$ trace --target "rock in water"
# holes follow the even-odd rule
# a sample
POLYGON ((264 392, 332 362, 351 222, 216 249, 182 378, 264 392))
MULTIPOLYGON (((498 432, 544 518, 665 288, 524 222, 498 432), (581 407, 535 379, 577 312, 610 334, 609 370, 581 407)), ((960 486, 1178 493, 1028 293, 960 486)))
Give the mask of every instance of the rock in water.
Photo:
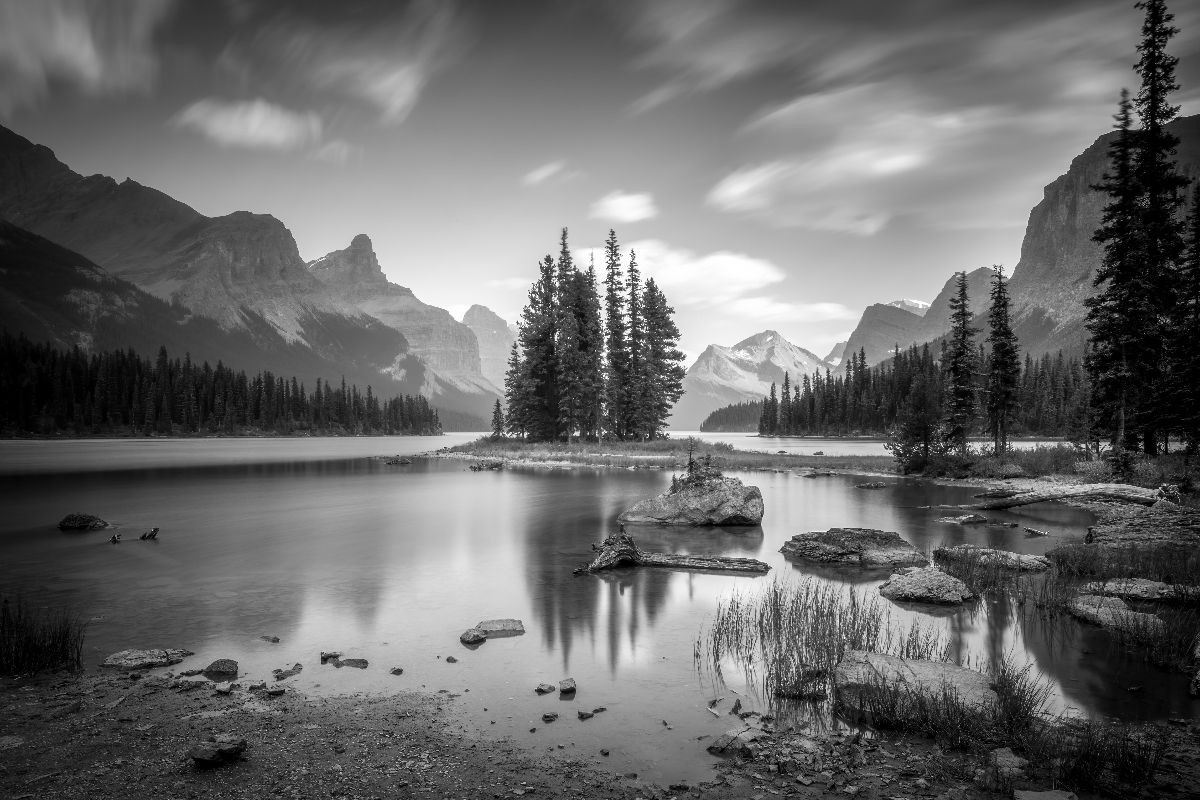
POLYGON ((479 644, 487 640, 487 633, 477 628, 469 628, 460 635, 460 642, 466 645, 470 645, 479 644))
POLYGON ((78 513, 71 513, 64 517, 58 524, 58 528, 63 531, 72 530, 82 530, 87 531, 104 529, 109 527, 108 523, 102 519, 94 515, 78 513))
POLYGON ((1117 597, 1104 597, 1095 595, 1081 594, 1070 601, 1067 608, 1072 615, 1084 621, 1123 632, 1136 638, 1149 639, 1161 633, 1165 627, 1164 622, 1153 614, 1132 611, 1124 601, 1117 597))
POLYGON ((864 528, 832 528, 824 532, 817 531, 797 534, 784 544, 781 551, 787 559, 800 559, 828 563, 855 564, 865 566, 923 566, 929 563, 927 557, 896 533, 864 528))
POLYGON ((757 486, 745 486, 738 478, 722 477, 706 481, 700 485, 689 485, 640 502, 621 514, 618 519, 620 523, 704 526, 748 526, 761 524, 764 508, 761 492, 757 486))
POLYGON ((577 688, 576 681, 572 678, 565 678, 559 682, 558 687, 560 694, 572 694, 576 692, 577 688))
POLYGON ((707 747, 707 751, 713 755, 736 756, 752 758, 757 748, 756 742, 760 739, 768 737, 762 729, 751 727, 737 729, 733 729, 719 736, 707 747))
POLYGON ((136 670, 167 666, 179 663, 187 656, 194 655, 191 651, 183 649, 128 649, 109 655, 101 666, 125 670, 136 670))
POLYGON ((556 688, 553 684, 547 683, 541 683, 535 688, 535 692, 540 695, 546 694, 554 692, 556 688))
POLYGON ((895 656, 851 650, 846 652, 834 672, 835 709, 840 715, 854 721, 864 719, 868 721, 877 696, 887 697, 897 686, 914 693, 941 696, 944 691, 952 691, 962 705, 968 708, 987 709, 997 702, 998 696, 992 688, 989 676, 979 672, 944 662, 903 659, 895 656))
POLYGON ((879 587, 880 595, 891 600, 945 604, 958 604, 975 596, 962 581, 933 566, 921 568, 911 567, 891 576, 891 578, 879 587))
POLYGON ((215 660, 211 663, 203 670, 203 674, 210 679, 222 679, 228 677, 236 677, 238 672, 239 667, 238 662, 232 659, 224 658, 215 660))
POLYGON ((525 631, 522 620, 506 618, 502 619, 483 620, 477 623, 472 630, 478 630, 483 632, 487 638, 497 638, 522 635, 525 631))
POLYGON ((938 519, 939 522, 963 525, 988 524, 988 519, 981 515, 972 513, 963 515, 950 517, 943 517, 938 519))
POLYGON ((981 565, 1021 571, 1043 571, 1050 568, 1050 561, 1043 556, 1023 554, 997 549, 979 547, 972 545, 957 545, 949 547, 941 547, 934 550, 934 559, 940 561, 967 561, 976 558, 981 565))
POLYGON ((1081 591, 1085 594, 1102 595, 1137 601, 1170 602, 1181 598, 1174 586, 1163 582, 1141 578, 1119 578, 1106 581, 1091 582, 1083 586, 1081 591))
POLYGON ((357 658, 350 658, 346 659, 340 659, 334 665, 339 668, 345 667, 361 669, 365 669, 368 667, 369 663, 367 659, 357 658))

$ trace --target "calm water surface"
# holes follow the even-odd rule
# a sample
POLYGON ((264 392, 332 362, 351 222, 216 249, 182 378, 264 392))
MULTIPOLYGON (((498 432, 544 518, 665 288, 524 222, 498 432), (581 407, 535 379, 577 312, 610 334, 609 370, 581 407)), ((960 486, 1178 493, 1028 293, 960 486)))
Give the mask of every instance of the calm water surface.
MULTIPOLYGON (((461 461, 419 458, 410 466, 390 466, 368 456, 429 451, 470 437, 453 435, 438 438, 0 442, 0 591, 19 592, 36 604, 81 609, 91 620, 84 658, 90 665, 125 647, 181 646, 197 651, 189 666, 226 656, 238 659, 248 680, 270 679, 270 670, 301 662, 305 668, 295 682, 308 693, 448 689, 468 726, 488 737, 507 737, 535 749, 565 745, 567 754, 655 780, 702 779, 713 763, 696 737, 720 734, 733 724, 706 711, 706 700, 727 693, 693 668, 693 644, 721 597, 808 575, 873 591, 884 575, 798 568, 782 559, 777 550, 794 532, 857 525, 897 531, 920 548, 967 542, 1039 553, 1086 529, 1088 514, 1053 505, 991 515, 1051 531, 1049 538, 1026 538, 1018 528, 963 528, 934 521, 940 512, 918 506, 968 502, 971 490, 896 479, 884 490, 857 490, 850 475, 809 479, 786 473, 740 474, 762 489, 767 511, 762 527, 740 531, 630 529, 645 549, 756 557, 773 565, 767 578, 643 570, 599 576, 572 576, 626 506, 669 485, 669 473, 562 469, 471 473, 461 461), (457 636, 480 619, 512 616, 524 620, 528 634, 464 649, 457 636), (125 530, 125 542, 111 547, 105 533, 60 534, 55 523, 71 510, 97 514, 125 530), (320 666, 318 651, 336 649, 372 662, 366 671, 320 666), (535 696, 533 686, 571 676, 581 687, 573 700, 535 696), (137 541, 137 534, 153 525, 163 528, 158 542, 137 541), (609 711, 580 723, 573 712, 599 706, 609 711), (547 709, 563 714, 553 725, 539 720, 547 709), (281 637, 276 646, 259 640, 262 634, 281 637)), ((965 656, 980 666, 1008 655, 1031 664, 1054 685, 1054 703, 1079 712, 1156 719, 1200 712, 1187 696, 1186 679, 1122 660, 1099 632, 1070 623, 1049 628, 1024 623, 1010 606, 975 606, 952 612, 897 608, 897 618, 935 620, 965 656)), ((766 710, 770 702, 734 675, 731 685, 749 707, 766 710)))

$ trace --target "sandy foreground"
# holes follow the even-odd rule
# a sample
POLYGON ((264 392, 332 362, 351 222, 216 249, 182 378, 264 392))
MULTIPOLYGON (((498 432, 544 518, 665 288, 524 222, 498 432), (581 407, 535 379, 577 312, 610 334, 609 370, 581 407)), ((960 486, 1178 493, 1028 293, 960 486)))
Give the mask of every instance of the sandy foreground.
MULTIPOLYGON (((571 760, 562 744, 543 753, 510 741, 488 741, 472 734, 456 716, 455 695, 405 693, 311 698, 281 682, 265 688, 216 684, 201 677, 178 677, 180 666, 131 672, 96 669, 80 673, 7 680, 0 689, 0 796, 9 800, 52 800, 56 798, 458 798, 544 797, 601 798, 848 798, 1012 798, 1012 788, 1051 789, 1048 777, 1032 772, 1007 787, 984 789, 971 782, 979 757, 943 751, 927 738, 775 731, 752 759, 732 758, 716 763, 711 779, 695 785, 660 786, 571 760), (204 740, 223 734, 247 741, 241 757, 211 768, 199 765, 188 754, 204 740)), ((1199 797, 1200 789, 1200 721, 1175 720, 1162 727, 1172 739, 1167 758, 1151 786, 1110 795, 1122 797, 1199 797)), ((731 728, 743 727, 731 716, 731 728)))

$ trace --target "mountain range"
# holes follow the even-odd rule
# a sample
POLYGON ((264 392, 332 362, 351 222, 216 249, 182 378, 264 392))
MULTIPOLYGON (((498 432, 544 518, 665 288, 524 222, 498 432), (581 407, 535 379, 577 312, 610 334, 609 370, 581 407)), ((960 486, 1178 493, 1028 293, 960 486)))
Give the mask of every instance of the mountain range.
POLYGON ((688 370, 683 382, 684 395, 674 408, 670 423, 674 429, 696 430, 704 419, 717 408, 736 403, 761 400, 767 394, 772 383, 781 384, 786 372, 794 378, 819 370, 832 369, 833 365, 811 352, 790 342, 776 331, 766 330, 730 346, 709 345, 688 370))
POLYGON ((35 338, 80 345, 114 342, 150 353, 164 343, 188 351, 194 360, 218 360, 249 370, 267 369, 309 380, 345 377, 383 394, 422 393, 440 408, 483 418, 501 392, 481 371, 479 335, 443 310, 420 302, 409 289, 387 281, 366 235, 356 236, 349 246, 306 265, 289 230, 272 216, 241 211, 209 218, 166 194, 128 179, 120 182, 103 175, 82 176, 58 160, 52 151, 0 126, 0 213, 5 257, 3 298, 7 328, 35 338), (64 276, 60 287, 50 276, 64 276))

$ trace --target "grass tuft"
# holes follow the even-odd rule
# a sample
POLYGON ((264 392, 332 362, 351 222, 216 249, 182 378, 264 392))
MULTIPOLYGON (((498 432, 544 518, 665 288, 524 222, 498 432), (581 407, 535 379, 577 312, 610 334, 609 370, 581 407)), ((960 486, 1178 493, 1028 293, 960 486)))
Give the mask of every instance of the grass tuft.
POLYGON ((31 611, 20 598, 13 600, 3 596, 0 600, 0 673, 30 673, 61 668, 80 669, 86 623, 69 612, 31 611))

